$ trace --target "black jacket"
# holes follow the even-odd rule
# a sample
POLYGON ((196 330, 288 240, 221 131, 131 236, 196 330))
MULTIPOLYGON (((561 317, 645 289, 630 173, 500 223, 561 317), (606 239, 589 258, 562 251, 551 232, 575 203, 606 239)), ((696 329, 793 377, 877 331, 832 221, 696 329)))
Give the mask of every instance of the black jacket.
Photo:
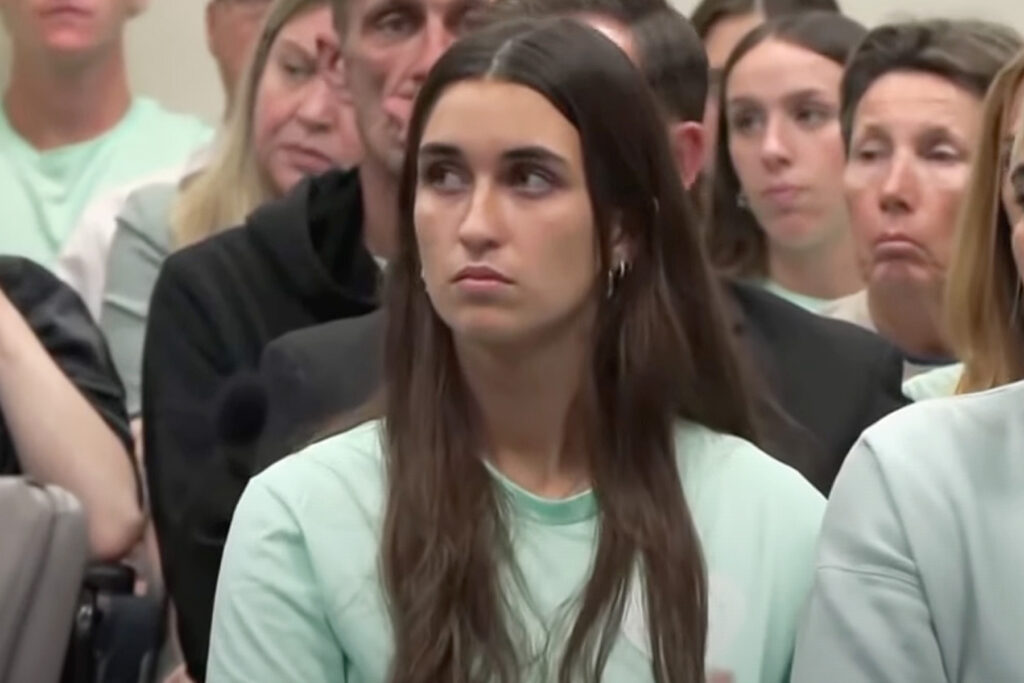
MULTIPOLYGON (((726 286, 726 300, 730 307, 738 344, 754 375, 755 399, 760 419, 761 447, 799 471, 826 496, 845 457, 863 430, 885 415, 908 403, 901 393, 902 361, 898 351, 878 336, 852 325, 814 315, 755 286, 733 283, 726 286)), ((378 314, 331 322, 282 337, 265 350, 261 372, 271 408, 260 446, 260 463, 265 466, 323 432, 340 413, 357 407, 379 382, 383 316, 378 314)))
POLYGON ((764 412, 763 447, 772 455, 797 469, 822 493, 827 495, 843 461, 862 431, 882 417, 908 403, 902 392, 903 362, 898 350, 880 337, 857 326, 813 314, 753 285, 732 283, 728 290, 739 314, 734 328, 741 347, 746 349, 760 380, 767 388, 760 397, 764 412))
MULTIPOLYGON (((131 435, 125 405, 125 392, 112 362, 107 345, 101 332, 78 295, 46 269, 27 259, 16 257, 0 257, 0 288, 23 317, 51 358, 87 400, 125 446, 134 471, 135 467, 131 435)), ((3 417, 0 412, 0 475, 16 475, 22 472, 15 448, 3 417)))
POLYGON ((152 296, 143 361, 143 414, 146 469, 166 584, 178 614, 178 631, 189 672, 197 681, 204 678, 213 600, 223 544, 233 511, 251 471, 248 464, 219 448, 216 415, 226 381, 237 373, 255 369, 266 344, 282 334, 311 325, 369 312, 375 308, 380 270, 362 244, 362 201, 357 172, 334 172, 303 183, 283 199, 259 209, 242 225, 172 255, 161 270, 152 296))

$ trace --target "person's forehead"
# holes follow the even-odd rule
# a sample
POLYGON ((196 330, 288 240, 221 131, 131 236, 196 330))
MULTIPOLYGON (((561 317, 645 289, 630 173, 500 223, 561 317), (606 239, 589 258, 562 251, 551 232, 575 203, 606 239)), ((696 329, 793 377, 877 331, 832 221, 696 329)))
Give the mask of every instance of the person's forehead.
POLYGON ((727 94, 731 97, 740 96, 763 97, 769 99, 800 91, 817 90, 838 99, 839 84, 842 74, 842 65, 809 49, 784 41, 769 39, 759 44, 737 61, 729 78, 727 94))
POLYGON ((459 145, 467 143, 480 147, 546 147, 555 149, 572 147, 578 139, 576 128, 546 97, 528 86, 499 80, 467 80, 449 86, 439 98, 425 126, 421 145, 425 145, 439 141, 459 145))
POLYGON ((975 94, 945 78, 931 73, 908 71, 895 71, 884 75, 877 79, 867 88, 856 109, 853 122, 855 129, 870 125, 896 126, 908 128, 943 125, 954 127, 971 125, 980 113, 982 102, 975 94))

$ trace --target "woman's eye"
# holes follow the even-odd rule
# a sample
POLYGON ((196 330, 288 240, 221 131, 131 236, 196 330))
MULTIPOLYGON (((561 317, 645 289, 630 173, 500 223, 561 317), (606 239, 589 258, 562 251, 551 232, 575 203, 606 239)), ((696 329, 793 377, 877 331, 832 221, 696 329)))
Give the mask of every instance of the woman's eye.
POLYGON ((868 163, 878 160, 883 156, 884 152, 883 148, 879 145, 873 144, 868 144, 855 148, 852 154, 852 158, 857 161, 868 163))
POLYGON ((556 185, 555 180, 551 174, 545 170, 527 166, 513 168, 510 172, 509 177, 510 184, 519 191, 529 195, 543 195, 553 190, 556 185))
POLYGON ((934 146, 927 151, 926 156, 927 159, 941 163, 954 163, 960 161, 962 157, 959 149, 949 144, 942 144, 934 146))
POLYGON ((830 112, 820 107, 809 107, 800 109, 796 113, 795 118, 797 122, 806 127, 816 127, 821 125, 828 121, 831 116, 830 112))
POLYGON ((299 80, 311 76, 313 72, 313 68, 306 64, 295 62, 282 62, 281 67, 288 78, 292 80, 299 80))
POLYGON ((741 134, 748 134, 754 132, 759 126, 763 117, 757 113, 752 111, 738 111, 731 114, 729 118, 729 126, 735 132, 741 134))
POLYGON ((453 193, 462 190, 468 184, 464 173, 447 164, 434 164, 425 168, 421 174, 421 181, 436 191, 444 193, 453 193))

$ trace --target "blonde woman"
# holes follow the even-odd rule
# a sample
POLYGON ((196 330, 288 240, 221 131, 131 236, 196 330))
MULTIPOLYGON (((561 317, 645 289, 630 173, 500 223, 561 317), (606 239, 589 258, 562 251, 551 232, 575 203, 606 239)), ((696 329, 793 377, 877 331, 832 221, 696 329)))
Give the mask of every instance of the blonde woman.
POLYGON ((1021 114, 1021 106, 1024 95, 1024 52, 1004 68, 993 83, 986 98, 982 135, 962 209, 947 288, 947 321, 950 338, 962 363, 937 369, 916 377, 905 384, 905 393, 914 400, 982 391, 1024 379, 1024 319, 1021 314, 1021 284, 1020 261, 1015 261, 1010 232, 1024 214, 1020 201, 1024 192, 1013 189, 1011 151, 1021 114))
POLYGON ((127 391, 129 415, 136 417, 141 411, 141 357, 150 296, 163 260, 172 252, 241 223, 249 213, 267 201, 284 195, 305 177, 356 164, 361 152, 350 109, 338 94, 337 50, 328 0, 277 0, 270 10, 221 137, 204 169, 178 184, 154 184, 130 194, 117 218, 118 225, 111 250, 100 320, 127 391))

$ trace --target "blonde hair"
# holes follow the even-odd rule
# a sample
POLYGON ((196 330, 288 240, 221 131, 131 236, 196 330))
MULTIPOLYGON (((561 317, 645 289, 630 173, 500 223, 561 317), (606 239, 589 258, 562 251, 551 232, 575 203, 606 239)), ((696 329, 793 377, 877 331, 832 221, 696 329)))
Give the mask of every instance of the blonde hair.
POLYGON ((253 121, 258 88, 267 64, 271 48, 281 30, 297 15, 311 9, 328 4, 328 0, 275 0, 268 12, 262 31, 239 85, 239 89, 221 135, 216 143, 209 162, 202 170, 185 181, 172 210, 171 229, 175 248, 181 248, 202 240, 220 231, 242 223, 250 212, 276 195, 256 157, 252 142, 253 121))
POLYGON ((1024 52, 1000 71, 990 88, 985 101, 981 138, 974 161, 966 195, 960 210, 954 254, 947 285, 946 312, 949 335, 958 356, 965 365, 956 393, 967 393, 985 390, 1024 379, 1024 322, 1018 309, 1021 281, 1011 249, 1009 220, 1002 203, 1002 187, 1008 169, 1002 150, 1003 131, 1014 104, 1014 96, 1024 77, 1024 52))

